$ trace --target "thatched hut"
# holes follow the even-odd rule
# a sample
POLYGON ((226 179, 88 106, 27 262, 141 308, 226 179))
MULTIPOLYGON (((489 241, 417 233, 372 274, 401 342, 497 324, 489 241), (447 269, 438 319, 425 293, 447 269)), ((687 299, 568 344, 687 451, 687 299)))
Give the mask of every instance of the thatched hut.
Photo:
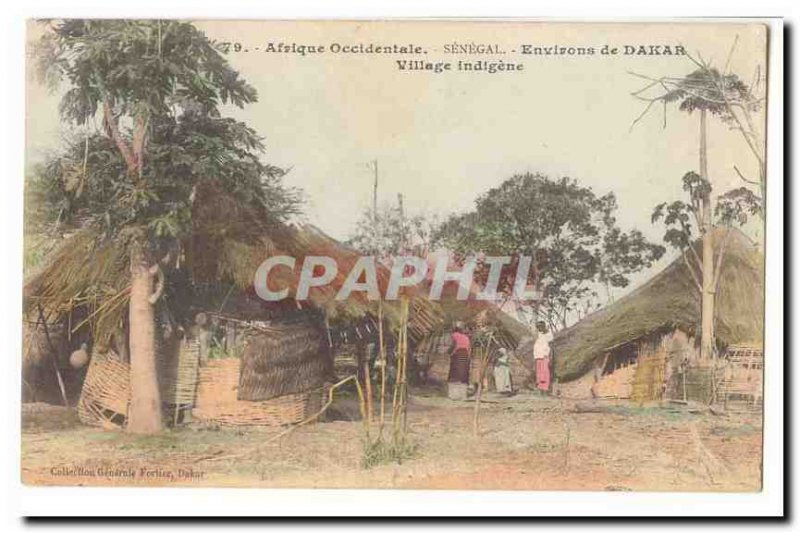
MULTIPOLYGON (((642 401, 674 396, 692 399, 708 399, 711 370, 698 357, 697 341, 700 321, 700 296, 683 260, 679 257, 665 269, 636 290, 612 304, 591 314, 572 326, 557 333, 553 341, 554 357, 554 373, 559 383, 559 392, 565 396, 634 398, 642 401)), ((719 353, 724 355, 726 346, 747 343, 760 346, 762 341, 764 289, 763 272, 763 256, 750 239, 738 230, 731 230, 726 241, 725 230, 719 230, 715 242, 719 251, 720 243, 726 242, 725 255, 716 300, 716 337, 719 353)))
MULTIPOLYGON (((333 343, 332 331, 375 320, 377 303, 357 293, 343 302, 333 298, 360 255, 311 226, 259 226, 261 233, 215 235, 209 222, 182 244, 174 265, 167 273, 168 294, 158 302, 159 340, 159 375, 162 400, 172 422, 187 419, 192 407, 203 404, 197 413, 201 418, 236 423, 288 423, 314 407, 313 401, 331 375, 330 350, 333 343), (256 297, 252 284, 254 273, 262 261, 275 254, 296 257, 298 270, 307 255, 324 255, 335 259, 340 272, 329 285, 312 288, 306 301, 294 301, 298 273, 277 268, 270 281, 289 288, 289 298, 280 302, 265 302, 256 297), (207 314, 225 331, 224 343, 228 353, 237 332, 244 348, 235 361, 211 362, 203 368, 194 317, 200 313, 207 314), (287 398, 292 399, 291 414, 284 417, 262 415, 287 398)), ((67 354, 77 335, 89 340, 92 357, 78 404, 84 422, 102 426, 124 424, 128 399, 126 388, 113 385, 127 371, 129 272, 126 240, 103 240, 89 227, 66 239, 49 257, 44 266, 27 278, 24 289, 25 311, 30 320, 40 308, 47 319, 68 323, 67 354)), ((414 297, 408 324, 410 338, 421 338, 437 326, 440 319, 436 306, 426 300, 414 297)), ((399 304, 384 303, 381 312, 387 329, 400 322, 399 304)), ((379 283, 385 288, 389 272, 378 269, 379 283)))
MULTIPOLYGON (((416 360, 420 362, 425 380, 433 385, 447 383, 450 361, 451 334, 454 323, 462 323, 471 336, 480 335, 485 336, 489 331, 492 336, 492 346, 506 348, 512 355, 510 367, 515 388, 525 387, 530 380, 533 366, 532 351, 527 359, 523 352, 517 352, 517 348, 525 341, 529 334, 529 329, 517 320, 490 301, 478 300, 473 297, 466 300, 457 300, 457 285, 453 283, 445 283, 441 299, 438 303, 442 314, 441 327, 434 329, 415 345, 414 353, 416 360)), ((472 364, 470 380, 473 384, 478 381, 479 365, 472 364)))

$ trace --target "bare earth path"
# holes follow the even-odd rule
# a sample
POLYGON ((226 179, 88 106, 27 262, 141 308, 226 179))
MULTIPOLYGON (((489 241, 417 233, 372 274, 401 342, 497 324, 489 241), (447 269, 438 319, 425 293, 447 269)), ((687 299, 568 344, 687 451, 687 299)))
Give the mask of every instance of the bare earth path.
POLYGON ((761 421, 756 415, 691 413, 684 409, 617 405, 598 413, 575 413, 570 404, 521 394, 514 398, 486 404, 482 409, 480 437, 472 436, 472 402, 457 403, 437 397, 413 397, 409 415, 410 439, 416 446, 415 456, 402 464, 388 464, 362 469, 362 423, 348 418, 354 408, 346 401, 336 403, 332 421, 304 426, 278 440, 267 442, 276 430, 191 426, 152 437, 140 437, 78 425, 73 411, 49 407, 29 408, 23 417, 22 450, 22 480, 29 484, 64 485, 119 485, 465 489, 721 491, 755 491, 761 488, 761 421))

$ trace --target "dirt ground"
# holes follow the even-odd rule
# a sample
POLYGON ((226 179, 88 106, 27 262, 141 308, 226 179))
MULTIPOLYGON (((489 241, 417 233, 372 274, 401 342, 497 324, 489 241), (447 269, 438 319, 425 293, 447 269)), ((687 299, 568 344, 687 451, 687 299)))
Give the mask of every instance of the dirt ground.
POLYGON ((80 426, 73 410, 39 404, 27 405, 23 411, 21 476, 24 483, 47 485, 134 485, 363 488, 688 491, 758 491, 761 485, 761 422, 759 414, 712 413, 704 409, 689 409, 683 406, 637 406, 623 403, 599 404, 602 412, 586 412, 574 403, 522 393, 512 398, 492 398, 482 406, 479 437, 472 433, 473 402, 454 402, 434 395, 412 397, 408 414, 409 442, 414 446, 413 456, 402 462, 364 468, 363 425, 352 413, 358 412, 352 400, 336 400, 324 422, 303 426, 277 439, 280 429, 227 428, 196 424, 148 438, 80 426))

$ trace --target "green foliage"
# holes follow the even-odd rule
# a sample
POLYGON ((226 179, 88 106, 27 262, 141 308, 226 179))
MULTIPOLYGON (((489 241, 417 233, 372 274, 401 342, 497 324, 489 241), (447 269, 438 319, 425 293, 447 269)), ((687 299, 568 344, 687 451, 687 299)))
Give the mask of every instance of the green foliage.
MULTIPOLYGON (((688 197, 688 202, 679 200, 661 203, 655 206, 651 218, 652 223, 660 221, 665 225, 664 241, 674 248, 685 252, 699 233, 704 197, 710 198, 713 191, 710 182, 691 170, 683 176, 683 187, 688 197)), ((751 216, 762 215, 761 199, 747 188, 741 187, 727 192, 718 197, 714 211, 715 218, 714 225, 720 227, 744 226, 751 216)))
POLYGON ((38 46, 40 72, 48 79, 64 81, 68 88, 61 101, 61 112, 65 121, 85 127, 81 138, 72 138, 63 152, 50 159, 37 173, 47 200, 59 223, 98 226, 102 238, 116 237, 130 228, 146 229, 152 243, 184 237, 193 230, 194 201, 200 190, 212 190, 249 210, 257 221, 275 222, 297 212, 299 199, 297 192, 282 185, 284 171, 261 161, 263 146, 260 137, 244 123, 220 116, 220 105, 229 104, 241 106, 256 101, 256 91, 233 70, 215 45, 191 24, 178 21, 72 20, 53 24, 38 46), (102 128, 93 127, 97 113, 101 115, 102 128))
POLYGON ((718 197, 715 209, 715 215, 721 225, 735 225, 743 226, 751 216, 759 216, 763 217, 763 208, 761 198, 745 187, 741 187, 729 191, 718 197))
POLYGON ((357 222, 356 230, 346 243, 364 254, 381 257, 386 256, 415 255, 424 256, 427 252, 434 229, 438 224, 438 220, 434 217, 429 217, 421 214, 411 215, 405 214, 399 206, 390 205, 379 208, 376 212, 371 209, 364 210, 357 222))
POLYGON ((222 340, 215 335, 211 340, 208 353, 209 359, 218 359, 241 358, 243 347, 240 343, 237 343, 233 346, 227 348, 222 340))
MULTIPOLYGON (((630 274, 650 265, 664 253, 663 247, 648 242, 639 231, 624 232, 618 227, 614 216, 617 206, 613 193, 597 196, 591 188, 581 186, 571 178, 552 179, 544 175, 528 173, 514 176, 480 196, 473 211, 449 217, 434 236, 461 256, 476 255, 509 256, 513 258, 524 255, 533 257, 530 282, 537 285, 543 296, 539 307, 554 325, 565 327, 569 315, 577 310, 581 302, 597 296, 596 287, 600 284, 613 287, 626 287, 630 274)), ((514 276, 501 276, 500 293, 511 294, 514 276)), ((507 273, 514 274, 517 265, 512 263, 507 273)))
POLYGON ((403 440, 399 443, 387 442, 381 439, 378 439, 370 442, 364 441, 362 456, 362 468, 367 469, 380 465, 393 463, 400 464, 418 455, 418 446, 403 440))
POLYGON ((135 116, 144 113, 152 115, 175 115, 174 107, 186 108, 198 106, 201 115, 219 116, 218 105, 229 103, 241 107, 256 100, 257 92, 234 71, 220 52, 220 48, 190 23, 174 20, 98 20, 74 19, 49 24, 51 31, 44 36, 37 47, 40 74, 47 79, 66 81, 69 87, 61 102, 61 111, 66 120, 80 124, 86 123, 106 100, 122 115, 135 116))
POLYGON ((53 237, 47 235, 33 234, 24 234, 23 251, 23 268, 24 272, 28 272, 42 264, 47 256, 56 246, 58 241, 53 237))

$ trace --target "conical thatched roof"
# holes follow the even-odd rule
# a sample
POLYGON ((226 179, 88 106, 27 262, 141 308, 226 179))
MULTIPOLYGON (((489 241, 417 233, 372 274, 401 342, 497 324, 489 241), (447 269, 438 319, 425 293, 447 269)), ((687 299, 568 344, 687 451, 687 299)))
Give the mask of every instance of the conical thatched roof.
MULTIPOLYGON (((664 270, 636 290, 612 304, 591 314, 576 324, 557 333, 553 342, 555 375, 561 382, 577 378, 590 369, 595 359, 602 356, 609 350, 653 333, 678 329, 694 335, 700 328, 700 295, 682 258, 679 257, 664 270)), ((751 240, 738 230, 732 229, 727 240, 716 302, 716 341, 723 345, 747 342, 761 344, 763 333, 764 285, 763 255, 758 251, 751 240)), ((715 247, 718 252, 727 230, 719 229, 715 235, 715 247)), ((699 251, 699 241, 694 244, 699 251)))

